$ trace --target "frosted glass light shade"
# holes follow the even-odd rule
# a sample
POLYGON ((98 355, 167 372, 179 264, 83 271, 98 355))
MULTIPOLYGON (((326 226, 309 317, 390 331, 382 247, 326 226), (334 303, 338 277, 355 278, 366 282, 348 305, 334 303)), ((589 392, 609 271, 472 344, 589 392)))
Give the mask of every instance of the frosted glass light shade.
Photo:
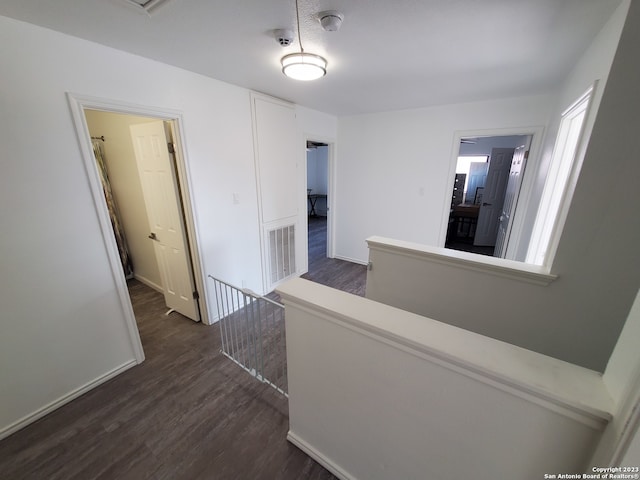
POLYGON ((302 52, 289 54, 281 58, 282 72, 287 76, 294 79, 305 81, 314 80, 323 77, 326 73, 327 62, 322 56, 302 52))

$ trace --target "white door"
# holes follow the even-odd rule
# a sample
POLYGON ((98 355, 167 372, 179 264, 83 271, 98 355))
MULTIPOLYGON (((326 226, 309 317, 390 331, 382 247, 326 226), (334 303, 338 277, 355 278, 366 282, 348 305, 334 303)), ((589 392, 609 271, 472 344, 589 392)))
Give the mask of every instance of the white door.
POLYGON ((195 289, 180 203, 173 160, 170 155, 163 121, 158 121, 134 125, 130 127, 150 228, 149 241, 153 242, 163 285, 166 306, 195 321, 199 320, 197 307, 194 293, 195 289))
POLYGON ((471 162, 469 165, 469 173, 467 181, 467 188, 465 198, 465 203, 470 204, 475 204, 478 192, 477 187, 485 187, 486 179, 489 164, 486 160, 485 162, 471 162))
POLYGON ((474 245, 479 246, 495 246, 498 229, 498 221, 502 207, 505 195, 505 191, 514 152, 514 148, 493 148, 491 154, 485 187, 483 193, 483 199, 480 207, 474 241, 474 245))
POLYGON ((512 226, 511 222, 517 201, 528 153, 524 144, 515 149, 512 160, 501 214, 499 218, 498 233, 494 253, 495 257, 505 258, 506 254, 508 237, 512 226))

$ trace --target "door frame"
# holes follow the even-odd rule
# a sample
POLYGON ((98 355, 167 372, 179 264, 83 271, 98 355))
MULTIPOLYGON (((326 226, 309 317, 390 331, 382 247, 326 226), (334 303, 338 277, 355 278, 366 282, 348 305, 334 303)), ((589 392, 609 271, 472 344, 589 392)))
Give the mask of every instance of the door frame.
MULTIPOLYGON (((304 151, 305 152, 301 178, 302 186, 304 193, 304 218, 305 232, 308 232, 308 218, 307 211, 308 207, 307 190, 307 165, 306 146, 308 141, 313 141, 327 144, 328 146, 327 199, 327 258, 335 258, 335 253, 334 249, 335 241, 334 235, 335 229, 335 183, 336 168, 335 164, 336 154, 336 142, 335 138, 309 133, 303 133, 304 151)), ((303 271, 308 273, 308 237, 305 241, 305 263, 303 271)))
POLYGON ((523 213, 528 211, 539 166, 542 152, 544 126, 526 126, 507 128, 462 130, 454 132, 450 161, 446 194, 444 201, 443 212, 440 229, 439 241, 438 245, 444 248, 445 244, 450 213, 451 196, 454 186, 456 165, 462 139, 470 137, 491 137, 525 135, 532 136, 528 159, 519 194, 517 199, 513 217, 510 237, 508 241, 505 259, 514 259, 519 245, 524 239, 522 238, 524 223, 524 217, 523 213))
POLYGON ((137 104, 67 92, 66 96, 70 107, 88 182, 114 280, 138 364, 145 359, 132 306, 109 216, 92 150, 90 134, 84 113, 85 109, 155 118, 160 120, 173 122, 175 133, 174 138, 178 181, 180 185, 180 193, 184 208, 184 220, 187 233, 196 288, 200 295, 197 301, 203 323, 210 325, 211 321, 208 314, 206 282, 203 275, 202 262, 202 254, 197 241, 198 236, 195 221, 192 192, 185 143, 182 111, 137 104))

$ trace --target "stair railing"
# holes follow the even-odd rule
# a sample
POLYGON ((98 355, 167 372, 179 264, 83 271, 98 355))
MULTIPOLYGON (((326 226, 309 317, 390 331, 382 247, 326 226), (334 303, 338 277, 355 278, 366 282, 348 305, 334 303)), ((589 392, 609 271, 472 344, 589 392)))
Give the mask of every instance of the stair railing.
POLYGON ((257 379, 271 386, 287 397, 287 375, 284 306, 273 300, 246 289, 239 288, 209 275, 213 281, 221 336, 222 353, 257 379))

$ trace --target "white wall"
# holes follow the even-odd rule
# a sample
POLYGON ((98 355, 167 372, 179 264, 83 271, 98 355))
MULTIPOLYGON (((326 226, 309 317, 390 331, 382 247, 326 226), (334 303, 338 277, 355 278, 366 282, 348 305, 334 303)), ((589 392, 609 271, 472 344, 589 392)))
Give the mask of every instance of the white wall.
MULTIPOLYGON (((591 109, 585 121, 584 128, 584 140, 578 148, 578 156, 584 155, 584 149, 590 136, 602 97, 622 29, 629 6, 629 0, 624 0, 586 50, 562 85, 546 132, 542 155, 536 169, 528 171, 535 176, 535 183, 530 196, 529 209, 525 212, 520 212, 516 215, 524 215, 522 234, 522 238, 530 238, 546 179, 546 174, 553 151, 562 113, 578 99, 593 84, 595 80, 599 80, 599 84, 592 98, 591 109)), ((515 258, 523 261, 526 257, 528 242, 521 242, 515 258)))
POLYGON ((632 466, 636 466, 640 465, 640 436, 637 432, 631 441, 631 442, 625 455, 619 465, 632 466))
MULTIPOLYGON (((0 339, 0 389, 2 393, 0 432, 4 433, 20 422, 67 398, 69 394, 136 360, 126 326, 87 179, 67 98, 65 92, 176 111, 182 115, 188 175, 194 207, 197 238, 202 256, 204 274, 216 275, 230 282, 260 291, 262 277, 249 91, 173 67, 0 16, 0 43, 13 46, 0 50, 0 139, 4 145, 0 195, 3 228, 2 241, 0 303, 3 309, 0 339)), ((335 118, 300 108, 299 131, 335 135, 335 118)))
POLYGON ((153 121, 157 119, 90 110, 86 110, 85 113, 89 130, 91 136, 104 136, 103 149, 113 194, 119 211, 134 269, 134 274, 136 278, 156 289, 163 290, 162 282, 153 244, 148 238, 150 232, 147 213, 130 132, 130 125, 153 121))
POLYGON ((337 164, 336 223, 336 256, 365 263, 367 256, 365 239, 374 234, 434 245, 440 241, 444 215, 448 215, 453 178, 448 178, 459 147, 453 140, 457 131, 521 128, 527 131, 532 127, 546 125, 554 108, 555 97, 551 95, 535 96, 345 117, 339 119, 339 151, 337 164))
POLYGON ((638 445, 639 441, 637 417, 638 413, 634 411, 640 401, 640 353, 638 349, 638 340, 640 336, 640 289, 604 373, 603 379, 615 403, 614 419, 609 425, 592 460, 592 465, 607 465, 611 462, 616 465, 638 465, 638 445), (622 462, 620 457, 625 454, 624 450, 627 446, 627 442, 631 443, 631 450, 629 455, 636 455, 635 463, 622 462), (636 422, 628 421, 635 412, 636 422))
POLYGON ((552 269, 559 278, 547 286, 537 286, 492 276, 481 271, 472 272, 434 262, 419 273, 416 263, 386 262, 389 269, 381 278, 382 265, 374 259, 370 275, 377 276, 375 291, 367 284, 367 296, 376 293, 371 298, 460 326, 602 372, 606 366, 640 285, 640 222, 636 221, 640 190, 630 187, 630 179, 640 178, 640 144, 632 141, 640 130, 640 98, 637 94, 640 72, 636 50, 640 40, 640 2, 635 2, 631 7, 592 131, 581 172, 552 269))
POLYGON ((527 137, 528 136, 514 135, 512 136, 499 136, 483 137, 472 140, 476 143, 461 143, 459 152, 460 156, 491 155, 491 150, 494 148, 514 148, 523 144, 527 137))
POLYGON ((628 395, 635 385, 640 379, 640 355, 637 342, 640 337, 640 290, 639 290, 624 326, 619 339, 608 363, 603 378, 613 398, 617 403, 621 403, 628 395))
MULTIPOLYGON (((543 154, 530 157, 526 175, 534 175, 535 187, 532 191, 529 212, 515 212, 518 217, 525 215, 524 238, 530 235, 562 111, 597 79, 602 80, 593 105, 597 107, 616 47, 629 2, 624 1, 578 62, 570 75, 558 89, 545 96, 511 99, 344 117, 339 119, 340 152, 338 161, 337 223, 336 252, 338 256, 363 261, 367 258, 364 239, 373 234, 435 245, 443 238, 440 233, 442 215, 450 196, 448 169, 452 156, 453 132, 501 128, 546 126, 543 154)), ((527 242, 523 242, 516 258, 525 259, 527 242)), ((588 122, 587 129, 593 126, 593 115, 588 122)))
POLYGON ((314 110, 299 105, 295 105, 296 116, 301 133, 305 139, 310 139, 327 143, 331 143, 335 141, 337 137, 337 131, 338 125, 336 116, 314 110))
POLYGON ((285 304, 289 397, 289 439, 342 479, 380 480, 395 479, 543 479, 545 473, 585 472, 589 457, 608 419, 611 403, 601 378, 596 373, 419 316, 297 278, 277 288, 285 304))

